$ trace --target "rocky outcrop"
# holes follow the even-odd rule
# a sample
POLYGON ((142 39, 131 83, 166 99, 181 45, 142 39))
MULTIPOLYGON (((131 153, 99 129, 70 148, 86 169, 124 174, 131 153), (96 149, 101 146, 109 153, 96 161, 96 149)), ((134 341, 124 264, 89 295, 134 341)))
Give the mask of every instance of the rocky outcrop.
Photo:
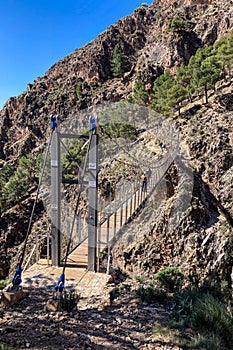
MULTIPOLYGON (((222 6, 222 1, 207 5, 206 1, 196 4, 191 1, 184 6, 183 2, 174 2, 166 1, 162 4, 155 1, 150 7, 144 5, 141 11, 137 10, 130 16, 125 17, 99 35, 98 38, 54 64, 43 77, 39 77, 33 84, 28 84, 27 91, 17 97, 10 98, 0 114, 0 126, 1 142, 0 146, 1 158, 13 159, 18 156, 14 151, 7 153, 8 145, 16 141, 18 134, 14 128, 25 130, 29 129, 31 137, 37 137, 39 142, 43 142, 48 128, 48 116, 55 111, 65 119, 69 114, 76 113, 81 109, 107 101, 116 101, 127 96, 132 90, 132 86, 136 80, 141 80, 150 92, 155 78, 167 68, 175 68, 183 62, 187 63, 190 57, 200 47, 211 44, 220 37, 227 34, 233 27, 232 8, 229 4, 222 6), (121 44, 129 63, 124 79, 114 78, 111 69, 111 60, 113 49, 117 43, 121 44), (168 32, 169 21, 178 16, 189 24, 185 30, 172 32, 168 32)), ((30 147, 35 147, 39 143, 35 143, 19 153, 30 151, 30 147)))
POLYGON ((198 284, 208 280, 217 282, 221 280, 225 281, 230 289, 233 284, 232 256, 233 240, 233 211, 232 207, 233 191, 233 147, 232 112, 228 112, 233 91, 231 87, 226 86, 213 94, 208 105, 202 105, 200 99, 194 104, 188 105, 179 117, 173 116, 173 122, 180 128, 182 141, 184 140, 190 156, 188 161, 192 168, 194 182, 191 202, 177 226, 172 225, 171 219, 175 204, 182 189, 175 173, 179 174, 177 161, 167 175, 169 182, 166 186, 166 200, 161 201, 157 192, 139 218, 136 226, 128 229, 126 234, 122 236, 120 243, 113 250, 113 258, 123 270, 134 275, 139 275, 143 270, 151 279, 158 270, 167 266, 179 266, 186 276, 187 281, 198 284))

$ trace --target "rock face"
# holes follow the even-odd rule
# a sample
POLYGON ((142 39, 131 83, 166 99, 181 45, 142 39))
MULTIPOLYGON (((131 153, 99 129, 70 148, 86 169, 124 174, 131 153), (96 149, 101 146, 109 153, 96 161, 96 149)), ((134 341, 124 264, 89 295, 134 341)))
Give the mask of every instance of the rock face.
MULTIPOLYGON (((212 95, 208 105, 203 105, 200 100, 186 106, 180 116, 171 118, 181 130, 181 137, 185 142, 190 155, 188 162, 192 169, 193 175, 193 190, 191 202, 177 226, 172 225, 172 218, 174 207, 182 190, 182 182, 177 182, 177 172, 179 175, 179 165, 177 160, 167 174, 167 183, 165 184, 166 198, 162 204, 159 195, 160 189, 155 193, 148 206, 139 218, 137 227, 129 228, 118 244, 113 250, 113 258, 123 270, 135 275, 145 274, 151 278, 159 269, 173 265, 178 266, 186 273, 187 281, 198 284, 204 281, 217 281, 224 280, 230 289, 233 284, 232 258, 233 236, 233 211, 232 207, 233 193, 233 154, 232 150, 233 144, 233 130, 231 125, 233 120, 231 109, 232 88, 226 83, 212 95)), ((180 205, 185 204, 185 197, 180 205)))
MULTIPOLYGON (((10 98, 0 113, 0 143, 1 167, 5 164, 17 165, 20 157, 32 152, 34 156, 40 153, 49 134, 49 114, 54 113, 59 114, 63 120, 82 109, 108 101, 113 102, 126 98, 132 91, 135 81, 139 80, 143 82, 150 94, 155 80, 167 67, 174 71, 182 63, 186 63, 198 48, 213 44, 215 40, 229 33, 233 27, 233 13, 232 2, 218 1, 179 1, 173 2, 165 0, 161 2, 155 1, 150 7, 143 5, 130 16, 125 17, 110 27, 90 43, 75 51, 52 66, 43 77, 39 77, 33 84, 28 84, 27 91, 17 97, 10 98), (123 77, 115 78, 111 69, 111 57, 116 44, 120 44, 129 63, 123 77), (185 31, 168 32, 169 21, 177 16, 190 24, 185 31)), ((232 246, 231 234, 232 228, 232 145, 232 99, 233 93, 231 87, 223 86, 213 96, 208 105, 203 106, 201 101, 184 109, 180 117, 174 117, 172 122, 177 124, 188 147, 194 172, 195 183, 191 210, 173 233, 167 230, 165 224, 169 217, 177 188, 172 171, 168 177, 173 190, 166 202, 159 216, 152 210, 147 212, 150 219, 148 227, 142 225, 137 244, 128 244, 115 249, 114 255, 122 268, 153 273, 162 267, 173 264, 178 265, 191 275, 192 271, 205 277, 214 274, 225 274, 228 283, 231 284, 232 246), (136 260, 137 267, 132 262, 136 260)), ((0 278, 6 277, 16 250, 22 243, 25 236, 25 228, 30 216, 30 206, 33 189, 25 195, 20 205, 2 213, 0 232, 1 249, 0 260, 0 278)), ((35 225, 46 228, 48 221, 40 205, 36 213, 35 225)))

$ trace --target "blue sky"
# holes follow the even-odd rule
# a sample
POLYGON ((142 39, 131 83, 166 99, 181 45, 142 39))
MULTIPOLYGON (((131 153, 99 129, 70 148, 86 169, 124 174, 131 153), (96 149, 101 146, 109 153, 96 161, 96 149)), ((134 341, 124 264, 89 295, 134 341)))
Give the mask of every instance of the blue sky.
POLYGON ((27 84, 31 83, 46 72, 52 65, 62 58, 71 53, 77 48, 81 47, 95 38, 110 25, 115 23, 119 19, 132 13, 141 3, 145 2, 150 5, 153 1, 133 0, 20 0, 2 0, 0 8, 0 107, 1 110, 8 98, 19 95, 27 89, 27 84))

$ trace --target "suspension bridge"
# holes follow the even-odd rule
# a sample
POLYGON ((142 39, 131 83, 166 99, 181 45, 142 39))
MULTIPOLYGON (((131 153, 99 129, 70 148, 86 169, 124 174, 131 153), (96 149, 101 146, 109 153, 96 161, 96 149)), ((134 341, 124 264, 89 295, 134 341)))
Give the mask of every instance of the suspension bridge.
MULTIPOLYGON (((118 182, 113 184, 105 179, 108 190, 107 196, 100 196, 98 176, 100 170, 99 159, 99 139, 97 121, 95 117, 90 118, 88 134, 80 135, 60 131, 59 120, 55 115, 51 119, 51 134, 46 150, 42 170, 35 201, 33 206, 22 254, 12 282, 13 286, 13 291, 18 289, 22 282, 21 273, 26 281, 36 276, 42 279, 48 277, 53 284, 58 279, 55 289, 62 294, 65 285, 71 285, 77 290, 87 295, 94 294, 101 290, 109 279, 111 249, 120 235, 134 219, 153 194, 157 186, 163 178, 179 152, 179 134, 175 129, 169 130, 169 141, 166 141, 166 147, 159 159, 151 156, 150 152, 143 156, 151 159, 142 174, 138 174, 133 178, 122 177, 118 182), (38 249, 38 241, 23 265, 28 238, 31 230, 36 203, 45 177, 50 181, 49 209, 51 214, 51 231, 46 238, 47 245, 46 258, 41 258, 38 249), (63 177, 61 147, 70 155, 68 144, 72 139, 72 143, 76 140, 84 142, 78 153, 85 151, 85 157, 82 165, 76 164, 79 170, 79 176, 72 179, 63 177), (77 197, 75 207, 70 208, 68 204, 62 202, 61 185, 77 187, 75 193, 77 197), (101 260, 104 254, 107 262, 104 274, 101 268, 101 260), (32 256, 37 256, 37 263, 31 264, 32 256), (88 202, 87 207, 82 207, 81 202, 88 202), (49 157, 50 168, 45 169, 49 157)), ((127 146, 115 144, 118 153, 128 153, 128 150, 138 146, 138 140, 127 146)), ((77 162, 72 156, 72 161, 77 162)))

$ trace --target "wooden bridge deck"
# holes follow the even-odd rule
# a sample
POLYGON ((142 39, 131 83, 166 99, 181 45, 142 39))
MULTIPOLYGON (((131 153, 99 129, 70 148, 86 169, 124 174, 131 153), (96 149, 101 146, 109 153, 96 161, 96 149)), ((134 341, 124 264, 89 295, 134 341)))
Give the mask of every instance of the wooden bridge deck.
MULTIPOLYGON (((65 272, 65 287, 69 288, 70 287, 75 289, 82 297, 86 297, 103 293, 103 289, 110 280, 110 276, 102 273, 98 273, 87 271, 87 258, 88 250, 87 243, 86 241, 78 247, 69 255, 65 272)), ((31 284, 35 283, 39 286, 50 287, 54 287, 57 282, 59 277, 63 270, 63 267, 55 267, 50 265, 52 261, 49 261, 49 266, 47 259, 40 259, 39 261, 28 268, 23 274, 23 281, 22 285, 27 287, 31 284)))

